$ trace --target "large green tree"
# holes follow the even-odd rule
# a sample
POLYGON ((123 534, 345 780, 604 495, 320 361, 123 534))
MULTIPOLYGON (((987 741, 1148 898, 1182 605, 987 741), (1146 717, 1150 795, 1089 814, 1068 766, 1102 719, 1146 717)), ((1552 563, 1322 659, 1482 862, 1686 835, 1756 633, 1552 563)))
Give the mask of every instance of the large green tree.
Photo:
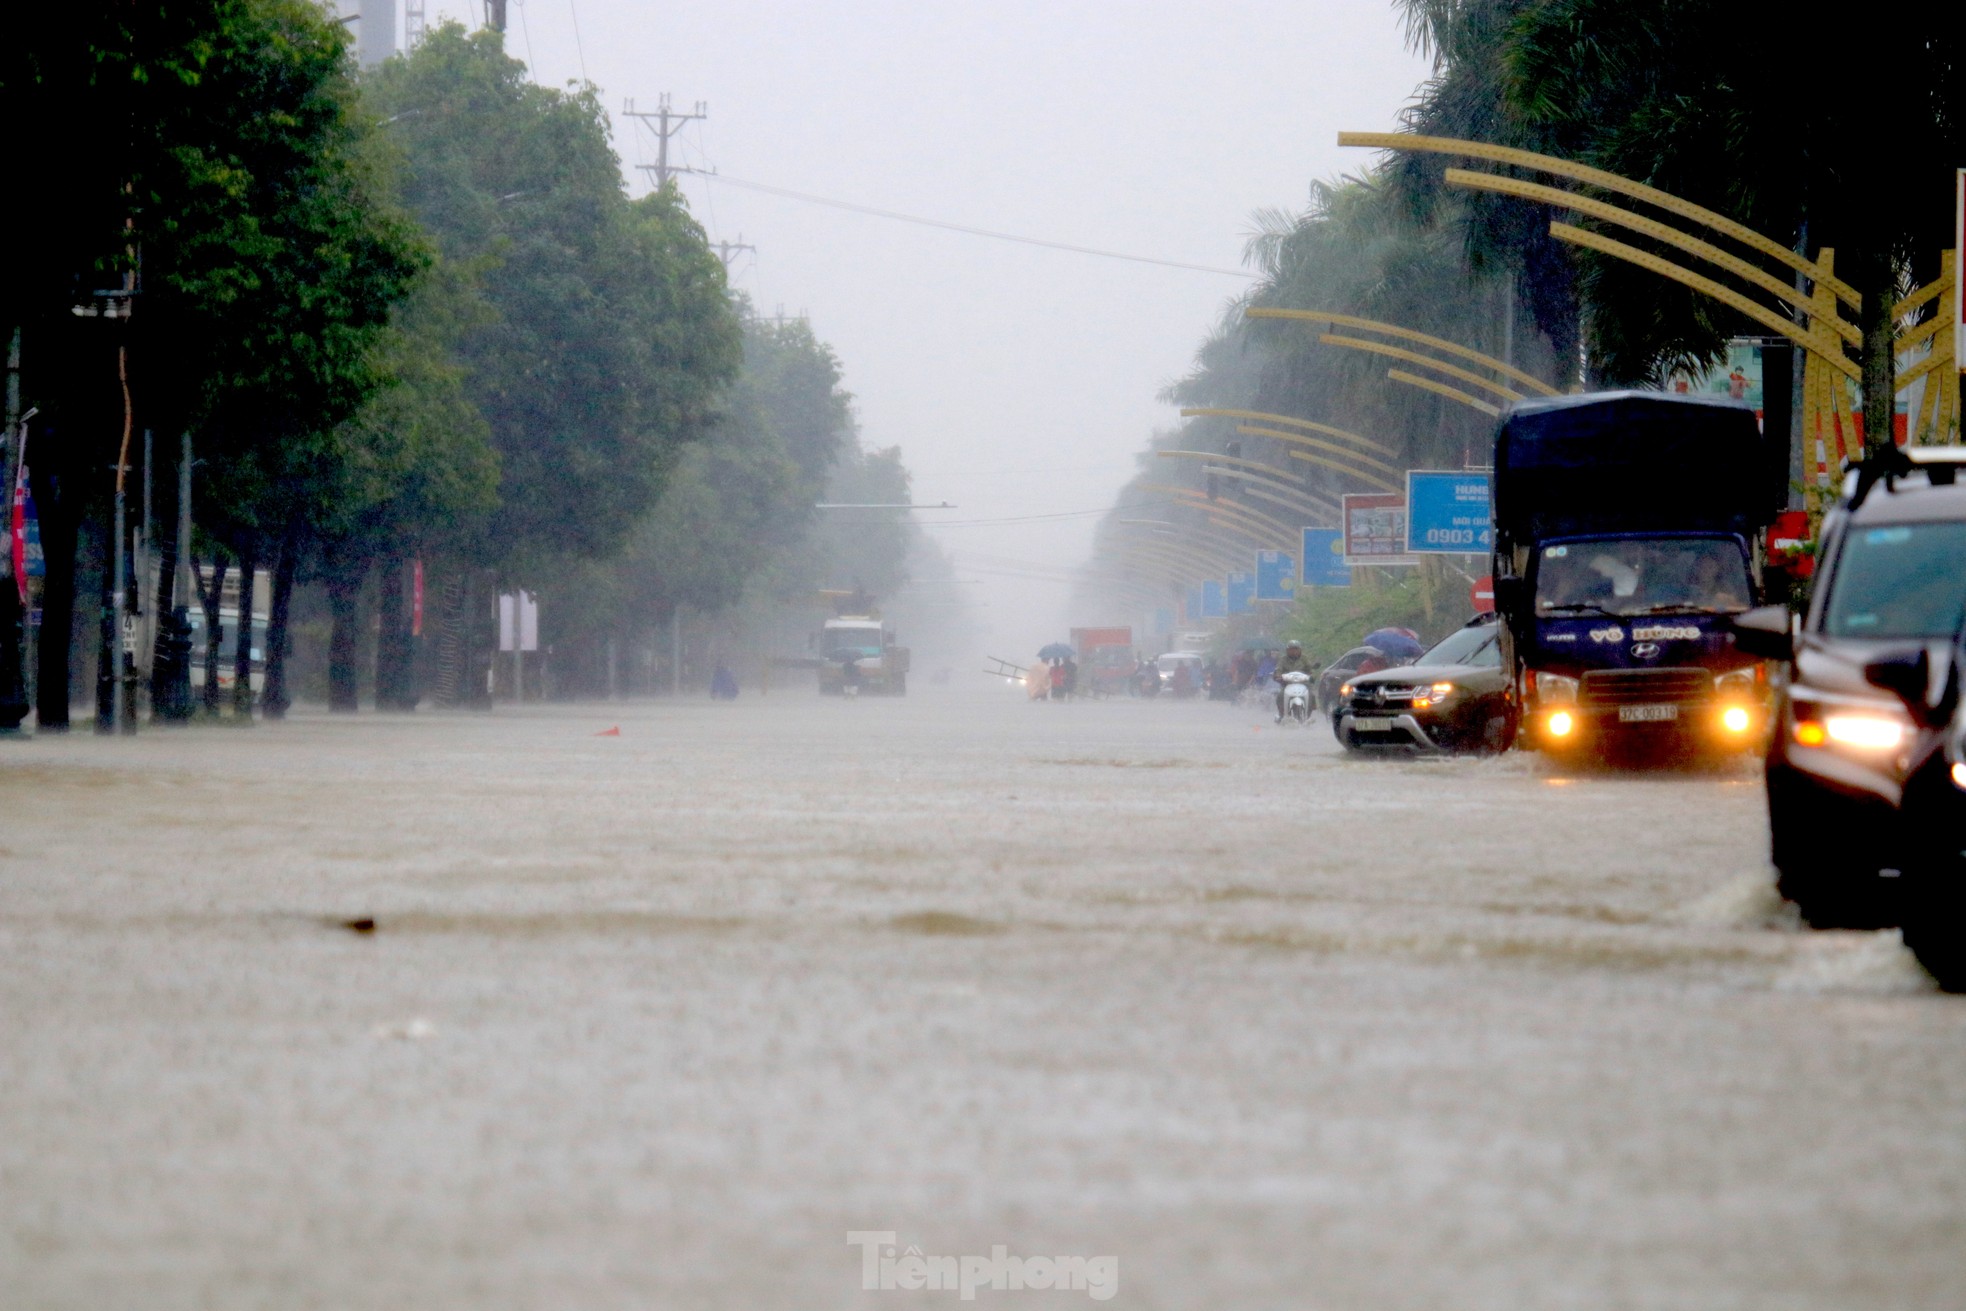
POLYGON ((192 2, 38 7, 25 12, 0 58, 0 113, 20 177, 34 179, 34 203, 13 207, 21 223, 0 286, 0 315, 22 335, 24 394, 42 410, 31 460, 49 556, 39 721, 50 729, 67 725, 70 620, 78 526, 106 489, 124 429, 152 428, 166 439, 194 430, 209 468, 261 457, 269 445, 330 457, 322 436, 354 413, 382 381, 375 353, 391 304, 404 294, 422 259, 411 229, 378 202, 362 146, 367 123, 353 108, 346 31, 307 0, 196 0, 192 2), (129 317, 76 317, 71 308, 113 304, 98 292, 133 287, 129 317))

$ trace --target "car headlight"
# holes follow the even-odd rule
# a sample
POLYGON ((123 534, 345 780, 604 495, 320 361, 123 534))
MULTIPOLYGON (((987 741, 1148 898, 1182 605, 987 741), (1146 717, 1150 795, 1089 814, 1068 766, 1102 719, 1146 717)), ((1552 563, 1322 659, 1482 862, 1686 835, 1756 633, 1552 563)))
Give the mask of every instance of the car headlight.
POLYGON ((1955 786, 1966 791, 1966 762, 1958 762, 1951 765, 1950 772, 1951 779, 1955 786))
POLYGON ((1344 697, 1348 697, 1352 694, 1353 686, 1349 681, 1342 684, 1339 690, 1340 695, 1344 697))
POLYGON ((1444 698, 1452 694, 1456 689, 1456 685, 1450 681, 1435 682, 1431 688, 1431 695, 1436 699, 1444 698))
POLYGON ((1578 696, 1579 682, 1575 677, 1537 671, 1533 676, 1535 697, 1541 702, 1574 702, 1578 696))
POLYGON ((1905 726, 1902 722, 1882 715, 1859 713, 1828 714, 1822 721, 1827 740, 1847 746, 1867 750, 1889 750, 1899 746, 1905 737, 1905 726))

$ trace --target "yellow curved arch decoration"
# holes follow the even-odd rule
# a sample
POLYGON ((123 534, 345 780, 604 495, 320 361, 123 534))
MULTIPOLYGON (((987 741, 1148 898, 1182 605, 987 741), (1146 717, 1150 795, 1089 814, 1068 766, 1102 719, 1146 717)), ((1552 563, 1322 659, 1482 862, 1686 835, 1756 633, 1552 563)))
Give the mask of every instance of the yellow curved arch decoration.
POLYGON ((1709 209, 1663 191, 1604 170, 1529 151, 1459 139, 1392 133, 1339 132, 1339 146, 1462 155, 1569 177, 1607 191, 1626 195, 1728 235, 1832 289, 1839 299, 1861 310, 1861 296, 1850 286, 1795 251, 1749 227, 1709 209))
POLYGON ((1214 416, 1287 424, 1341 439, 1398 458, 1399 452, 1389 445, 1333 426, 1289 416, 1233 408, 1187 407, 1178 411, 1183 417, 1214 416))
POLYGON ((1356 453, 1336 444, 1276 429, 1254 424, 1239 424, 1237 430, 1239 434, 1263 436, 1292 445, 1300 445, 1308 448, 1342 456, 1358 465, 1366 465, 1396 476, 1404 472, 1390 463, 1356 453))
MULTIPOLYGON (((1669 226, 1605 203, 1563 190, 1500 175, 1450 168, 1445 174, 1448 185, 1497 192, 1566 209, 1629 228, 1725 270, 1813 317, 1817 311, 1810 298, 1788 283, 1718 247, 1669 226)), ((1833 312, 1820 327, 1829 329, 1853 346, 1862 344, 1860 330, 1833 312)))
POLYGON ((1424 344, 1436 350, 1478 363, 1485 368, 1513 379, 1532 390, 1547 395, 1557 395, 1557 390, 1536 377, 1497 358, 1442 338, 1400 326, 1357 316, 1314 310, 1254 308, 1245 311, 1245 317, 1297 320, 1327 324, 1374 332, 1424 344))
POLYGON ((1452 386, 1399 369, 1388 369, 1388 377, 1394 380, 1424 389, 1457 401, 1477 410, 1490 417, 1498 417, 1501 411, 1499 407, 1452 386))
POLYGON ((1803 330, 1787 318, 1706 277, 1691 272, 1646 251, 1569 224, 1551 222, 1550 231, 1556 238, 1622 259, 1721 301, 1771 330, 1797 343, 1851 380, 1861 383, 1861 368, 1843 355, 1841 349, 1820 334, 1803 330))
POLYGON ((1434 370, 1469 384, 1492 392, 1510 401, 1525 399, 1523 394, 1505 386, 1490 381, 1469 370, 1401 348, 1359 338, 1327 333, 1318 338, 1322 343, 1384 355, 1434 370))

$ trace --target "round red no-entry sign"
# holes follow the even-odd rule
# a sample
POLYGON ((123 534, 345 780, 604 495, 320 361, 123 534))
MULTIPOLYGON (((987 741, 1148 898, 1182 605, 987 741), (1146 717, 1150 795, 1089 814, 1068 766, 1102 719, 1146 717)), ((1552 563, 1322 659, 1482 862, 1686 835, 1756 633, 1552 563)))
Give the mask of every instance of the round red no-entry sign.
POLYGON ((1471 587, 1471 604, 1476 613, 1491 613, 1495 608, 1492 576, 1484 576, 1473 583, 1471 587))

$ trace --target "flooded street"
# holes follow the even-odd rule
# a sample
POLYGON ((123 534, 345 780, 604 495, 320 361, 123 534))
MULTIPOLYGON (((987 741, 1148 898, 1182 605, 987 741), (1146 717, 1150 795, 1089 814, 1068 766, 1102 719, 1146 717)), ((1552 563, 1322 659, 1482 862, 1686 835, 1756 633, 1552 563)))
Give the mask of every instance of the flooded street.
MULTIPOLYGON (((1641 777, 1555 775, 1538 760, 1352 762, 1329 739, 1223 705, 1117 702, 1046 706, 962 675, 903 700, 820 701, 805 689, 739 700, 546 708, 481 717, 375 717, 0 745, 0 1037, 0 1301, 10 1308, 896 1307, 956 1302, 954 1291, 863 1291, 858 1231, 894 1231, 900 1251, 1117 1259, 1117 1306, 1330 1308, 1957 1307, 1966 1281, 1966 1001, 1933 993, 1895 935, 1799 930, 1771 893, 1758 769, 1641 777)), ((1078 1306, 1089 1292, 983 1290, 978 1302, 1078 1306)))

